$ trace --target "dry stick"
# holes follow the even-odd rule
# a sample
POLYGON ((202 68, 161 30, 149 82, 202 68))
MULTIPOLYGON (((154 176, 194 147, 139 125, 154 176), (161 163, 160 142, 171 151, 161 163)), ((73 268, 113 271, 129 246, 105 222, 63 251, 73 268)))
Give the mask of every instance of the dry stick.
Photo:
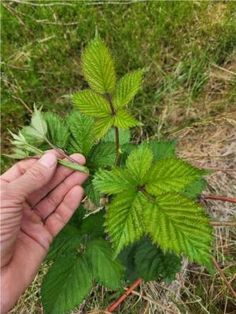
MULTIPOLYGON (((157 301, 156 301, 149 297, 142 295, 142 294, 135 291, 131 291, 131 294, 138 296, 143 299, 162 308, 163 310, 168 311, 165 313, 169 313, 168 312, 172 314, 175 314, 175 312, 163 305, 157 301)), ((125 288, 126 291, 129 289, 125 288)))
POLYGON ((236 222, 232 221, 211 221, 210 224, 214 227, 236 227, 236 222))
POLYGON ((234 203, 236 203, 236 198, 227 197, 225 196, 211 195, 210 195, 203 196, 203 199, 207 199, 216 200, 229 202, 234 203))
POLYGON ((232 294, 232 295, 236 300, 236 292, 228 281, 224 273, 217 262, 215 258, 213 257, 212 259, 213 263, 219 274, 223 282, 225 283, 229 290, 232 294))
POLYGON ((25 107, 28 112, 32 114, 33 112, 27 104, 19 97, 12 95, 13 98, 16 99, 21 102, 21 104, 25 107))
POLYGON ((119 297, 116 301, 109 306, 106 310, 107 311, 110 313, 111 313, 116 310, 116 309, 128 296, 129 295, 131 294, 133 290, 139 286, 142 282, 142 279, 140 278, 138 278, 127 290, 123 295, 119 297))

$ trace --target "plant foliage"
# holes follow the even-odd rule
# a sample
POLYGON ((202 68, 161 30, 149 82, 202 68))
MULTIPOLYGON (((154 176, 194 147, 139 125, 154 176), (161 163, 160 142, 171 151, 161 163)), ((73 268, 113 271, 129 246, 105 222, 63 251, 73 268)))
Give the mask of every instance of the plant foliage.
MULTIPOLYGON (((67 313, 80 304, 89 293, 94 282, 111 289, 119 289, 125 281, 141 278, 146 281, 153 280, 163 280, 170 282, 175 279, 176 273, 180 271, 182 256, 211 269, 211 252, 212 232, 207 215, 197 200, 206 184, 204 177, 206 172, 191 165, 176 156, 176 141, 146 141, 138 145, 132 142, 130 128, 141 125, 129 112, 128 107, 141 87, 144 71, 138 70, 125 74, 122 78, 117 80, 114 62, 108 49, 100 38, 95 38, 82 53, 82 69, 89 88, 75 93, 72 98, 75 109, 63 119, 54 113, 42 113, 41 109, 35 108, 30 125, 25 127, 16 134, 12 134, 13 158, 23 158, 37 154, 41 154, 47 149, 52 148, 63 149, 65 154, 79 152, 85 155, 90 174, 85 186, 87 200, 84 207, 80 206, 68 224, 54 240, 47 257, 53 263, 42 284, 42 301, 46 313, 54 314, 67 313), (95 213, 91 213, 88 209, 95 208, 95 213)), ((87 171, 84 167, 61 159, 60 163, 75 170, 87 171)))

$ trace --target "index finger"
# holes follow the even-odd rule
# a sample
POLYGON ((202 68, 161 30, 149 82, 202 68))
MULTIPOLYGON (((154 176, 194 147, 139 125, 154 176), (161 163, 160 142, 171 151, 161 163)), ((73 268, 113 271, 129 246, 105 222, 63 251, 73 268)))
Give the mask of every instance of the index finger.
POLYGON ((25 173, 37 160, 36 158, 29 158, 31 159, 20 160, 22 161, 18 162, 9 169, 4 173, 0 176, 1 179, 9 183, 15 180, 25 173))
MULTIPOLYGON (((32 158, 25 159, 18 162, 9 169, 4 173, 0 176, 1 179, 9 183, 17 179, 25 173, 29 168, 33 166, 33 164, 38 160, 37 156, 36 158, 30 157, 32 158)), ((59 154, 54 150, 49 150, 52 151, 58 158, 59 156, 59 154)))

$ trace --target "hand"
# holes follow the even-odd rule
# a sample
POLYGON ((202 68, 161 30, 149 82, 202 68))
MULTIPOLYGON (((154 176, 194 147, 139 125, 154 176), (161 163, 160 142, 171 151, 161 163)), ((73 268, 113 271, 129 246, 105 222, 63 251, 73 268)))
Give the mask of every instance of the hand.
MULTIPOLYGON (((65 225, 71 217, 78 206, 83 196, 83 191, 81 184, 86 180, 87 176, 81 172, 71 170, 62 166, 57 166, 57 154, 53 151, 48 152, 38 160, 33 159, 23 160, 16 164, 0 177, 1 191, 1 220, 1 288, 2 292, 1 305, 1 313, 7 313, 34 278, 41 263, 46 255, 50 245, 53 239, 65 225)), ((85 160, 83 156, 79 154, 74 154, 73 157, 78 163, 84 164, 85 160)))

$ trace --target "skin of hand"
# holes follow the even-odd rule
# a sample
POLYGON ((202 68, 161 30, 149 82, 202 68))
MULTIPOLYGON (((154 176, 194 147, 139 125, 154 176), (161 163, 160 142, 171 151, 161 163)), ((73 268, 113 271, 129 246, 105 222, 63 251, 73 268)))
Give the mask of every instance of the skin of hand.
MULTIPOLYGON (((5 314, 12 308, 18 299, 28 286, 33 280, 40 266, 46 255, 50 245, 53 239, 67 223, 82 200, 83 192, 82 183, 87 179, 87 175, 64 167, 57 164, 57 153, 53 151, 48 151, 39 160, 33 159, 24 160, 17 163, 0 177, 1 193, 0 216, 1 229, 0 233, 1 247, 1 313, 5 314)), ((85 164, 85 158, 79 154, 71 155, 79 164, 85 164)))

